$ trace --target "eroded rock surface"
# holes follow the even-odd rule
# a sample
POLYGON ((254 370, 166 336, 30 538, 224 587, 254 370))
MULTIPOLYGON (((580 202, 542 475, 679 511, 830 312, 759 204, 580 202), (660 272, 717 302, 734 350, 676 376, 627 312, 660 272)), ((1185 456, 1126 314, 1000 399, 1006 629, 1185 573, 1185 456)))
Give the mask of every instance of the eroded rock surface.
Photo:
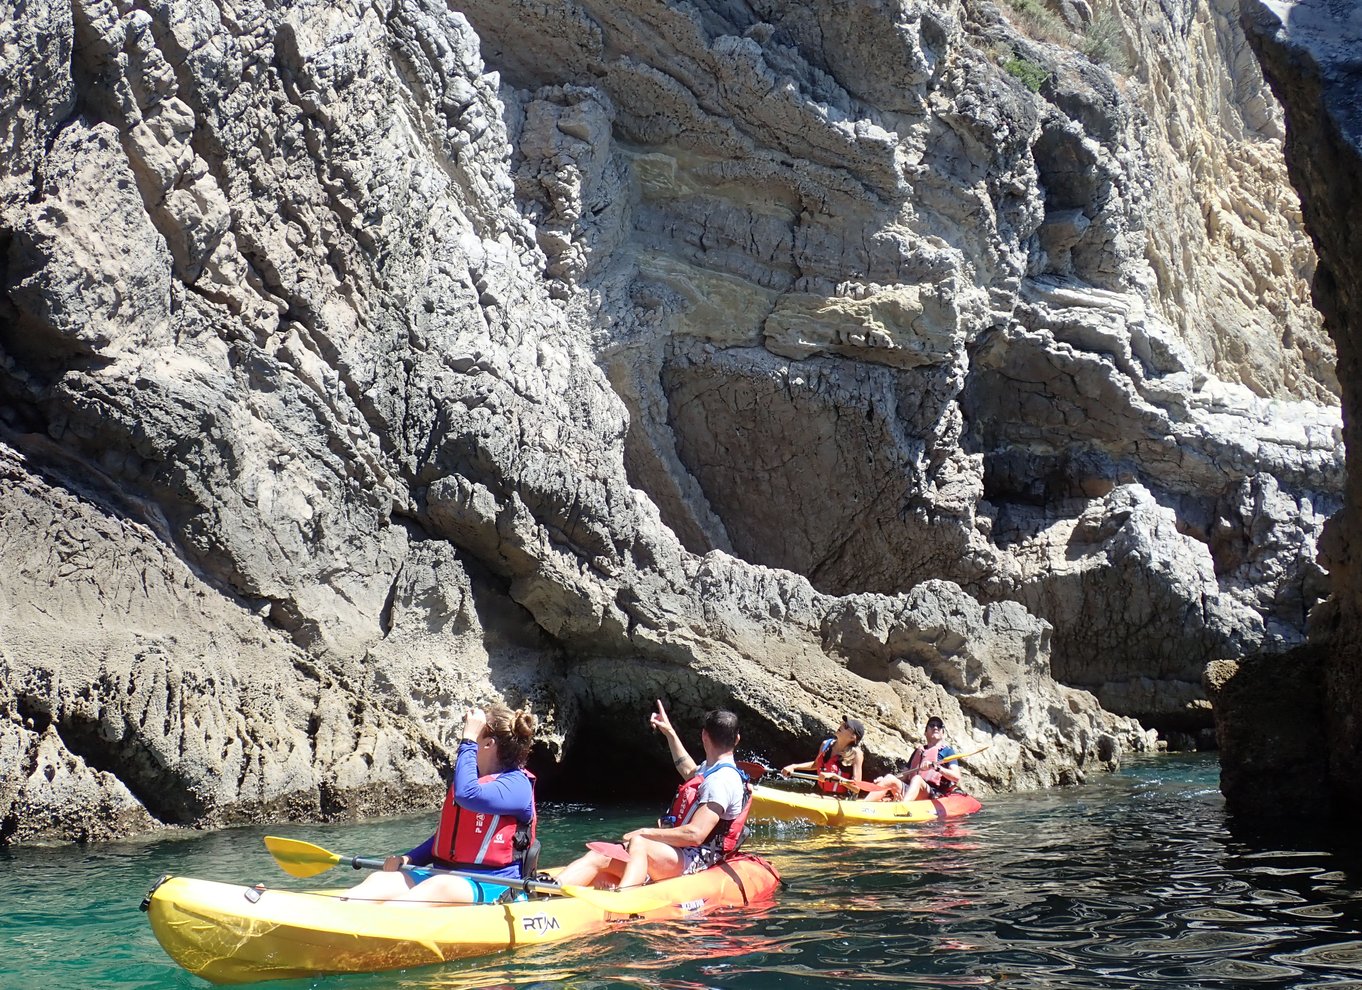
POLYGON ((1314 261, 1281 160, 1282 125, 1230 4, 1165 6, 1153 21, 1117 5, 1068 29, 1031 21, 1022 4, 768 4, 747 13, 583 3, 562 23, 536 3, 466 5, 506 81, 514 129, 522 127, 516 176, 563 294, 606 321, 597 349, 630 413, 627 467, 689 550, 717 549, 804 575, 826 593, 901 592, 928 578, 950 578, 984 601, 1017 600, 1054 625, 1054 666, 1064 681, 1094 690, 1109 707, 1168 729, 1210 726, 1200 673, 1209 659, 1302 643, 1307 612, 1326 592, 1313 551, 1325 519, 1338 508, 1343 462, 1331 347, 1307 296, 1314 261), (1108 58, 1136 68, 1118 75, 1071 50, 1110 35, 1108 58), (557 64, 529 55, 545 33, 572 47, 557 64), (1045 77, 1035 97, 1013 77, 1018 64, 1045 77), (617 136, 612 155, 586 137, 608 130, 617 136), (907 83, 885 86, 886 64, 907 83))
MULTIPOLYGON (((1314 617, 1311 662, 1298 665, 1294 685, 1279 687, 1289 704, 1299 708, 1312 703, 1323 717, 1295 722, 1284 737, 1282 751, 1269 765, 1291 773, 1290 753, 1312 743, 1327 774, 1329 795, 1339 804, 1341 818, 1352 824, 1362 809, 1362 591, 1357 544, 1362 525, 1362 475, 1356 463, 1362 441, 1357 422, 1362 305, 1362 205, 1357 178, 1362 167, 1362 88, 1357 59, 1362 46, 1362 12, 1356 5, 1319 2, 1266 2, 1247 0, 1243 20, 1273 88, 1287 110, 1287 158, 1291 179, 1301 196, 1305 222, 1319 253, 1319 267, 1313 282, 1314 299, 1337 346, 1339 375, 1346 410, 1345 438, 1350 452, 1343 509, 1328 524, 1319 555, 1330 573, 1332 596, 1314 617)), ((1218 732, 1224 743, 1223 763, 1227 797, 1239 808, 1250 809, 1256 796, 1251 776, 1260 771, 1249 719, 1232 706, 1217 715, 1218 732)), ((1253 711, 1255 688, 1273 680, 1251 667, 1244 675, 1248 711, 1253 711)))
POLYGON ((652 698, 666 697, 679 724, 720 703, 741 709, 746 746, 774 758, 803 751, 847 710, 867 721, 873 765, 907 755, 926 713, 942 713, 956 741, 993 743, 970 768, 978 790, 1071 782, 1153 741, 1139 724, 1208 725, 1200 673, 1209 658, 1302 641, 1305 613, 1324 593, 1313 545, 1340 497, 1342 456, 1327 342, 1304 294, 1313 259, 1280 178, 1280 119, 1225 9, 1172 4, 1155 30, 1121 7, 1109 15, 1133 74, 1118 75, 1074 51, 1092 32, 1082 21, 1046 42, 1022 33, 1018 11, 982 3, 578 3, 389 1, 369 4, 87 1, 23 6, 7 23, 0 124, 11 152, 0 177, 0 465, 4 582, 0 586, 0 741, 18 771, 0 780, 0 833, 24 840, 96 836, 157 826, 359 814, 432 798, 467 704, 503 697, 545 719, 544 767, 583 751, 638 755, 652 698))

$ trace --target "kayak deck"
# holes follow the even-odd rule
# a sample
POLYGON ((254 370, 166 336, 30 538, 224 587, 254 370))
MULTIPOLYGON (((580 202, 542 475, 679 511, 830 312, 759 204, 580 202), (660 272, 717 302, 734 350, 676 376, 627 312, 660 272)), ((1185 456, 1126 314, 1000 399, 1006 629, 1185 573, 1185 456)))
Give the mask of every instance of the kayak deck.
POLYGON ((833 826, 874 823, 889 824, 911 824, 971 814, 981 810, 981 803, 969 794, 955 793, 941 798, 908 802, 897 801, 869 802, 862 800, 846 800, 826 794, 797 792, 758 785, 754 787, 750 816, 754 819, 807 822, 812 824, 833 826))
POLYGON ((185 969, 214 983, 237 983, 347 972, 366 972, 439 963, 508 948, 557 941, 600 930, 613 921, 631 917, 664 919, 684 917, 770 898, 781 879, 761 857, 742 854, 718 866, 687 876, 646 886, 652 902, 641 912, 628 892, 620 893, 621 909, 612 911, 609 892, 595 892, 589 900, 565 896, 489 905, 407 905, 343 899, 343 891, 297 891, 257 888, 182 877, 167 877, 149 893, 145 905, 154 934, 169 956, 185 969))

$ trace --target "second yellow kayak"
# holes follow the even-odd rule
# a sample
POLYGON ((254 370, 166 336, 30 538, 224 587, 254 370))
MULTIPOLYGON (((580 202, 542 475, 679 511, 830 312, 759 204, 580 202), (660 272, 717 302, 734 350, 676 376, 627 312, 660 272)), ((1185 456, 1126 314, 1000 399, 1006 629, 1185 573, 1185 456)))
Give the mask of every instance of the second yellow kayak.
POLYGON ((754 820, 796 821, 829 826, 875 823, 896 824, 923 822, 976 813, 982 806, 978 800, 967 794, 955 793, 942 798, 910 802, 845 800, 829 795, 780 789, 758 785, 754 787, 750 817, 754 820))

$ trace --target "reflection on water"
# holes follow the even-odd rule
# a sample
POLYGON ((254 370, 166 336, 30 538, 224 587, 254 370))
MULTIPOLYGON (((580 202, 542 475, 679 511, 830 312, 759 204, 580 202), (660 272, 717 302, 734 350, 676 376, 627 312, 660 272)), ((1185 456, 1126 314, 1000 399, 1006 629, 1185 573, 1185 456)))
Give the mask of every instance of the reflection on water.
MULTIPOLYGON (((623 922, 596 937, 428 969, 270 984, 280 990, 473 990, 481 988, 698 990, 702 988, 971 987, 1000 984, 1013 988, 1318 988, 1362 990, 1362 878, 1354 839, 1310 832, 1305 820, 1283 839, 1228 821, 1215 786, 1217 765, 1206 757, 1163 757, 1074 790, 989 798, 983 813, 955 822, 829 830, 787 823, 759 825, 749 843, 776 864, 789 884, 775 902, 743 913, 660 923, 623 922)), ((9 952, 0 953, 0 987, 204 988, 160 953, 136 905, 146 886, 162 872, 288 885, 260 844, 261 829, 81 850, 21 850, 1 859, 9 952)), ((591 838, 616 837, 656 810, 559 807, 544 811, 545 862, 566 862, 591 838)), ((434 821, 429 817, 352 826, 291 826, 274 829, 347 854, 384 852, 413 844, 434 821)), ((336 870, 337 883, 354 882, 353 872, 336 870)))

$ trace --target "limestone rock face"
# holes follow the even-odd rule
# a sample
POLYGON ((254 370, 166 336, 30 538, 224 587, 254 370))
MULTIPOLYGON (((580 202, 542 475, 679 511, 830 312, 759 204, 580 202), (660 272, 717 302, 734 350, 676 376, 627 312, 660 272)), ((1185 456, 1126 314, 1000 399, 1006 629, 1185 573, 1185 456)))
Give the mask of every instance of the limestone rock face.
POLYGON ((1130 46, 1135 75, 1146 86, 1143 142, 1149 150, 1155 198, 1145 253, 1155 280, 1154 306, 1203 367, 1262 396, 1292 396, 1329 402, 1338 392, 1333 349, 1310 302, 1307 288, 1315 267, 1314 253, 1300 235, 1302 221, 1298 197, 1283 181, 1281 142, 1284 132, 1281 110, 1263 85, 1262 74, 1239 21, 1240 0, 1215 0, 1201 4, 1172 4, 1161 9, 1166 19, 1144 20, 1137 31, 1123 17, 1122 37, 1130 46))
POLYGON ((1341 493, 1343 460, 1331 347, 1307 296, 1314 260, 1281 159, 1282 124, 1230 4, 1166 6, 1154 23, 1119 3, 1072 30, 1032 23, 1008 4, 768 4, 745 20, 728 10, 583 2, 564 20, 534 3, 471 2, 464 8, 504 76, 513 130, 527 135, 517 175, 563 296, 606 318, 596 348, 630 414, 627 468, 689 550, 717 549, 804 575, 827 594, 900 593, 927 579, 950 578, 982 601, 1017 600, 1053 625, 1054 667, 1064 681, 1093 690, 1109 707, 1170 729, 1210 726, 1200 673, 1209 659, 1303 642, 1307 613, 1326 593, 1313 548, 1341 493), (1113 36, 1111 58, 1138 69, 1116 75, 1071 50, 1102 30, 1113 36), (1045 77, 1034 97, 1010 74, 1021 64, 1045 77), (618 150, 584 152, 588 135, 610 129, 618 150), (562 65, 529 54, 551 34, 562 65), (1132 517, 1118 488, 1149 507, 1132 517), (885 87, 886 65, 905 83, 885 87))
POLYGON ((992 743, 970 767, 976 790, 1068 783, 1153 743, 1150 725, 1208 725, 1200 673, 1209 658, 1298 643, 1324 584, 1313 547, 1342 493, 1340 426, 1328 345, 1304 292, 1314 260, 1281 177, 1280 118, 1224 9, 1172 3, 1155 26, 1118 4, 1103 21, 1136 73, 1119 75, 1075 51, 1096 33, 1081 21, 1046 40, 1010 6, 910 0, 708 3, 389 0, 380 3, 83 0, 24 4, 6 24, 0 130, 8 142, 0 188, 0 745, 0 840, 82 839, 159 826, 356 815, 434 800, 467 706, 500 697, 544 720, 539 769, 646 754, 646 712, 660 696, 682 726, 724 703, 743 713, 745 746, 774 760, 804 754, 845 711, 866 721, 872 769, 909 754, 926 714, 942 714, 957 744, 992 743))
MULTIPOLYGON (((1338 350, 1339 378, 1346 410, 1345 440, 1350 451, 1343 509, 1330 520, 1321 547, 1321 559, 1330 571, 1332 597, 1319 611, 1310 636, 1317 661, 1303 666, 1292 696, 1313 699, 1311 679, 1322 678, 1324 691, 1322 704, 1328 785, 1350 823, 1362 809, 1362 608, 1362 576, 1359 572, 1358 534, 1362 529, 1362 474, 1356 461, 1362 442, 1357 422, 1362 334, 1362 201, 1356 180, 1362 165, 1362 85, 1357 74, 1357 54, 1362 46, 1362 15, 1355 5, 1314 2, 1249 2, 1244 5, 1243 20, 1268 78, 1287 112, 1286 155, 1292 181, 1302 199, 1304 220, 1319 253, 1319 266, 1313 282, 1314 298, 1338 350)), ((1227 775, 1244 776, 1254 753, 1250 739, 1227 732, 1225 723, 1242 724, 1245 717, 1231 706, 1223 716, 1217 712, 1218 731, 1237 742, 1223 754, 1227 775)), ((1287 750, 1307 738, 1320 744, 1320 723, 1300 725, 1287 750)), ((1251 685, 1266 679, 1253 674, 1251 685)), ((1238 805, 1247 808, 1251 793, 1238 805)))
MULTIPOLYGON (((5 637, 0 659, 0 710, 5 717, 4 833, 17 841, 54 836, 96 840, 165 823, 224 824, 390 810, 412 792, 437 797, 442 786, 430 758, 452 742, 445 736, 459 702, 487 692, 485 636, 466 636, 476 624, 471 583, 443 542, 432 550, 415 545, 395 581, 388 637, 349 666, 320 664, 263 619, 214 588, 170 547, 145 506, 124 501, 96 479, 72 480, 55 459, 40 470, 8 447, 0 447, 0 533, 7 548, 7 571, 0 611, 5 637), (457 669, 445 654, 467 651, 457 669), (426 655, 409 648, 417 640, 431 649, 426 655)), ((524 682, 507 675, 498 686, 508 694, 524 693, 545 679, 537 670, 524 682)))

